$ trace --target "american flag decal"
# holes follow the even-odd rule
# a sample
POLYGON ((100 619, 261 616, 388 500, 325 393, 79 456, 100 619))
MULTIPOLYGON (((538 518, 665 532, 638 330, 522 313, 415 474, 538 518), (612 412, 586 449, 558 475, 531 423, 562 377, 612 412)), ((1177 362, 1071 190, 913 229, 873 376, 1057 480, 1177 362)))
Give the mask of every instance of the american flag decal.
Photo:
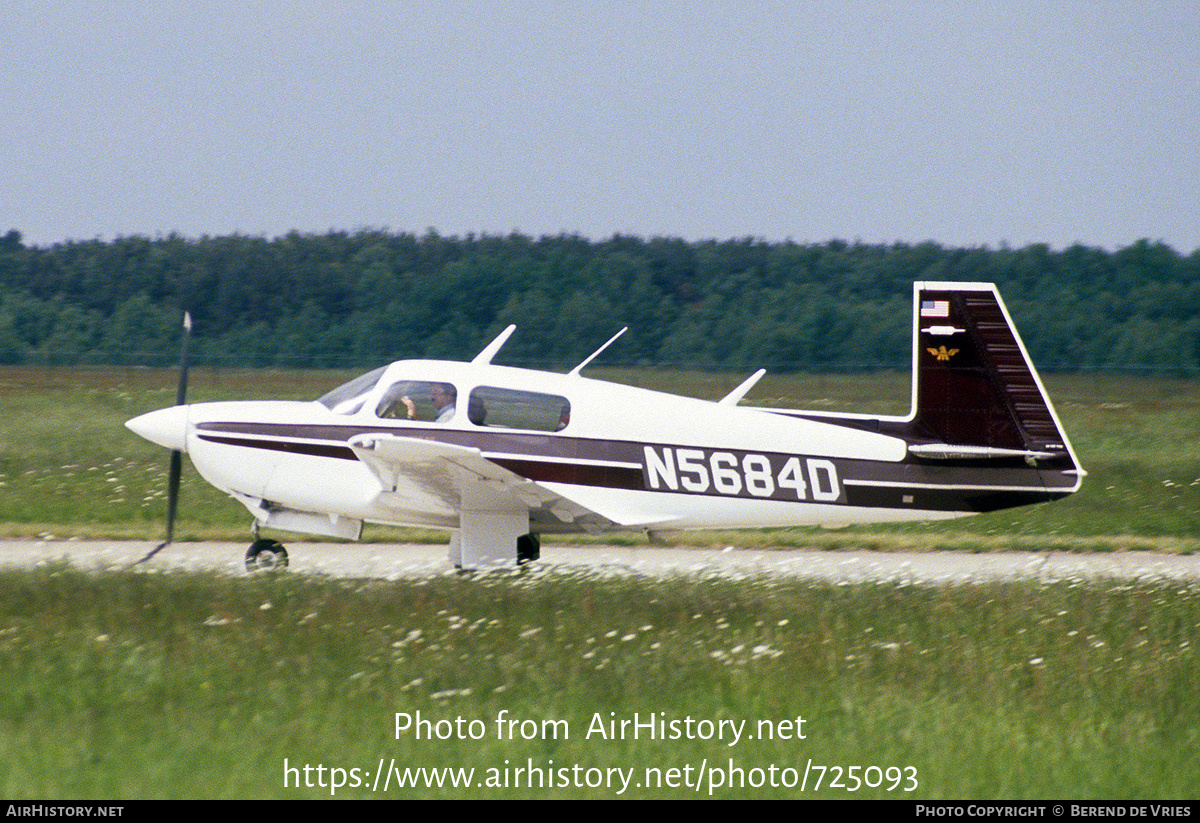
POLYGON ((920 317, 925 318, 944 318, 949 316, 949 301, 941 300, 935 301, 922 301, 920 307, 920 317))

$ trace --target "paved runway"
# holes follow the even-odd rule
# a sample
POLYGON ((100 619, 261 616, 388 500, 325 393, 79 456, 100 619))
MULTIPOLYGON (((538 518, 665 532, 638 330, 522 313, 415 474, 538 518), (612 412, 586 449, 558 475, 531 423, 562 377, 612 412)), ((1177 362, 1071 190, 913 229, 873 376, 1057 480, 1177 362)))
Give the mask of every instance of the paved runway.
MULTIPOLYGON (((1082 554, 1045 552, 1031 553, 902 552, 668 548, 651 546, 625 547, 544 544, 536 568, 598 574, 668 576, 672 575, 781 576, 836 582, 889 581, 930 584, 945 584, 1018 579, 1088 579, 1200 581, 1200 557, 1139 552, 1082 554)), ((392 579, 433 576, 455 572, 446 557, 446 545, 310 543, 295 542, 289 546, 290 572, 319 574, 332 577, 392 579)), ((0 540, 0 565, 32 566, 64 559, 84 569, 129 567, 153 547, 154 543, 131 541, 31 540, 0 540)), ((161 569, 217 570, 237 575, 245 574, 243 560, 247 543, 174 543, 140 568, 161 569)))

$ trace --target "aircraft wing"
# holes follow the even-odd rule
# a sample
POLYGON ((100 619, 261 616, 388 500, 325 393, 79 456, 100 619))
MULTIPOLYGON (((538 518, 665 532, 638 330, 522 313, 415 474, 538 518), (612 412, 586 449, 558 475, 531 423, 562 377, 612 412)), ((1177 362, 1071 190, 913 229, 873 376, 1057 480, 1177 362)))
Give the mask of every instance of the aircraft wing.
POLYGON ((659 524, 675 518, 632 510, 592 489, 565 490, 561 484, 544 484, 525 478, 489 459, 479 449, 444 442, 382 433, 371 433, 356 436, 348 443, 356 456, 376 475, 383 488, 383 494, 394 498, 396 504, 404 507, 418 501, 433 502, 448 512, 528 510, 533 530, 594 532, 659 524))

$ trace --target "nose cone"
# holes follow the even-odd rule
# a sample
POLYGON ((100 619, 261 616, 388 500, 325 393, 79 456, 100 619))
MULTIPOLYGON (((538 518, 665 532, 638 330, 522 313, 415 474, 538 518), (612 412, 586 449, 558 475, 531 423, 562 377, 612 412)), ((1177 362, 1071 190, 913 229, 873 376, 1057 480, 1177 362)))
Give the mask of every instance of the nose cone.
POLYGON ((143 438, 174 451, 186 451, 186 437, 188 408, 185 404, 147 413, 134 418, 125 423, 126 427, 143 438))

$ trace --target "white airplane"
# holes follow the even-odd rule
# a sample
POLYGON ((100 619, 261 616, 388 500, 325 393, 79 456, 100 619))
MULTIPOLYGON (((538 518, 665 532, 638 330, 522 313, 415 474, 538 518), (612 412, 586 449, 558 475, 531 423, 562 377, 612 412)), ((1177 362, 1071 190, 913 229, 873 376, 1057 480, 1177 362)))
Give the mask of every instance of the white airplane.
MULTIPOLYGON (((173 524, 181 452, 186 452, 204 479, 243 503, 259 526, 357 540, 365 522, 448 529, 450 562, 469 569, 536 559, 540 534, 848 524, 942 519, 1062 498, 1078 490, 1084 473, 994 284, 919 282, 914 284, 912 409, 907 416, 877 416, 745 407, 737 404, 765 372, 761 369, 718 402, 706 401, 584 378, 580 371, 621 333, 566 375, 501 366, 490 362, 516 327, 507 328, 470 362, 405 360, 371 371, 314 401, 215 402, 185 405, 186 343, 178 405, 136 417, 125 424, 135 433, 173 450, 167 543, 173 524)), ((257 539, 246 556, 248 568, 286 563, 286 552, 276 540, 257 539)))

